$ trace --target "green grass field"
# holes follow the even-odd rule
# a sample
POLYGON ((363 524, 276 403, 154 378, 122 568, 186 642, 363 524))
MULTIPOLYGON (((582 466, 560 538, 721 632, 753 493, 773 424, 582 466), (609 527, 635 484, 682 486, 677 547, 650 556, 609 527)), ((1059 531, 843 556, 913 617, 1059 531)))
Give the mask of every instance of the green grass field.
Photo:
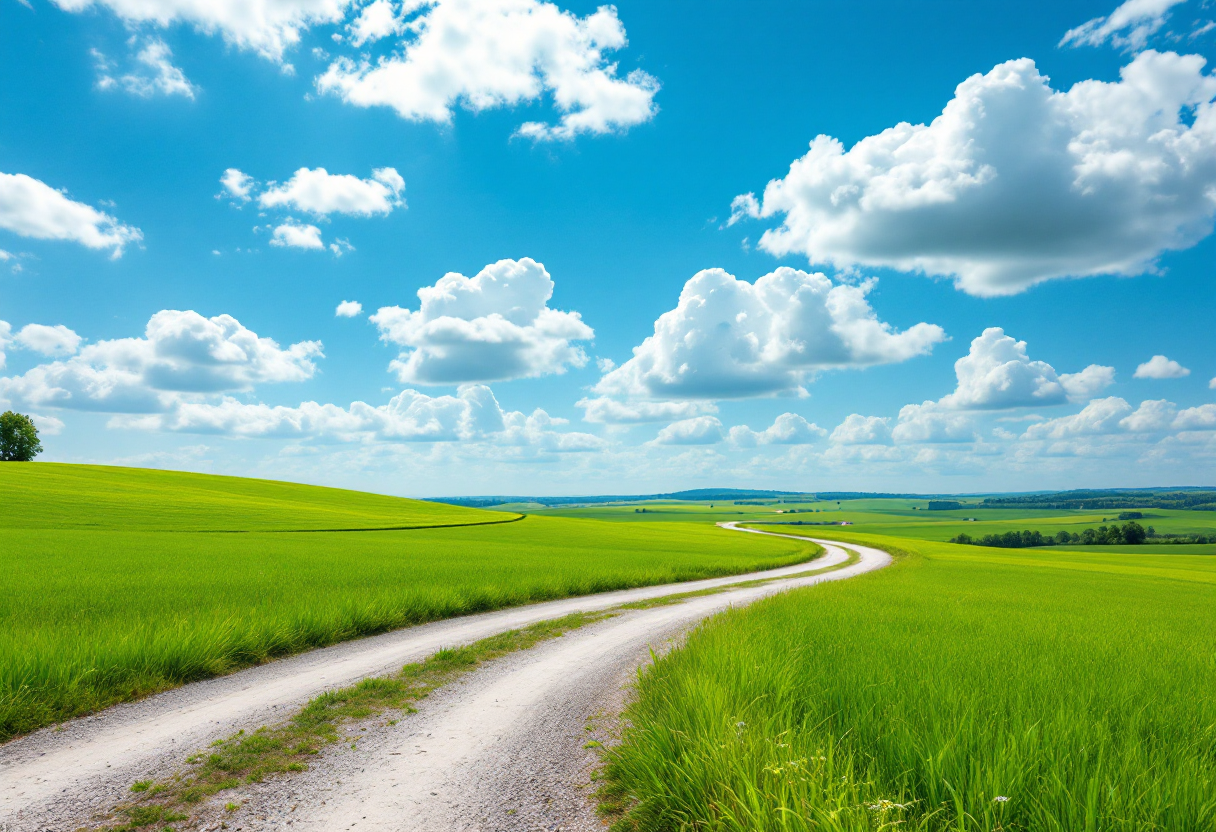
POLYGON ((905 553, 895 566, 857 579, 794 592, 713 619, 641 677, 637 701, 627 710, 625 743, 607 758, 605 801, 618 814, 618 828, 645 830, 923 830, 1185 832, 1216 829, 1216 558, 1202 555, 1089 551, 987 549, 914 539, 803 529, 803 533, 855 540, 905 553))
POLYGON ((425 621, 552 598, 770 568, 810 558, 812 547, 792 541, 758 539, 700 524, 622 524, 563 518, 513 516, 395 498, 280 483, 157 471, 9 462, 0 468, 0 709, 0 740, 107 705, 316 646, 425 621), (412 530, 296 533, 292 530, 439 525, 412 530))

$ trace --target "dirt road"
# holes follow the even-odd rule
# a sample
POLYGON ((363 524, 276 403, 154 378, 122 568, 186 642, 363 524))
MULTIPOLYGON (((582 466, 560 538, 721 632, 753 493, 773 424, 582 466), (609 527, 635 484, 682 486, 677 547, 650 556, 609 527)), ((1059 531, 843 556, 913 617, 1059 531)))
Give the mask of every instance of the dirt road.
POLYGON ((23 738, 0 748, 0 822, 12 830, 76 829, 94 813, 121 801, 134 780, 171 774, 186 756, 217 738, 283 719, 319 692, 392 671, 438 650, 576 611, 603 610, 634 601, 764 579, 772 582, 622 614, 499 661, 430 697, 419 711, 395 726, 361 736, 357 751, 342 745, 329 748, 306 773, 255 786, 225 798, 241 805, 228 828, 423 830, 593 828, 596 824, 583 788, 595 753, 587 748, 587 717, 619 708, 623 688, 655 647, 713 613, 791 588, 849 577, 887 565, 891 558, 879 550, 855 546, 859 561, 826 574, 797 577, 800 573, 846 562, 848 554, 830 541, 818 541, 828 551, 814 562, 761 573, 568 599, 435 623, 336 646, 182 688, 23 738))

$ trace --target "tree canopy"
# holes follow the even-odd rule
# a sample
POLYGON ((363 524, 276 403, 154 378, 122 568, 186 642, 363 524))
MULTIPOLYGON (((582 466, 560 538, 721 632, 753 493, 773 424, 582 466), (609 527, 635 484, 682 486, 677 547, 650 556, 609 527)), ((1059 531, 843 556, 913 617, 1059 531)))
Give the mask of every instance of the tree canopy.
POLYGON ((11 411, 0 414, 0 461, 32 461, 42 450, 36 426, 28 416, 11 411))

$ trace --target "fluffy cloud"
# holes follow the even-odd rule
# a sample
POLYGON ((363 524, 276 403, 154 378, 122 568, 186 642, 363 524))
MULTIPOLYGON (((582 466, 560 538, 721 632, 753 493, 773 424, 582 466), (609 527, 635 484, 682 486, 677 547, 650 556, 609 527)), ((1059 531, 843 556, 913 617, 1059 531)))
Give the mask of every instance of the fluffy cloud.
POLYGON ((164 411, 184 396, 247 390, 260 383, 300 381, 313 377, 316 367, 312 359, 323 356, 321 343, 307 340, 282 349, 274 340, 257 335, 226 314, 208 319, 192 311, 163 310, 150 318, 143 338, 105 340, 86 346, 72 358, 38 366, 18 377, 0 378, 0 397, 30 405, 124 413, 144 413, 164 411))
POLYGON ((379 40, 400 31, 400 25, 390 0, 374 0, 362 8, 358 17, 353 20, 348 28, 350 42, 358 48, 366 43, 379 40))
POLYGON ((255 180, 250 176, 235 168, 227 168, 221 177, 220 182, 229 196, 239 201, 246 202, 250 200, 252 191, 256 184, 255 180))
POLYGON ((1207 431, 1216 430, 1216 404, 1206 404, 1196 407, 1188 408, 1180 411, 1171 426, 1174 430, 1193 431, 1207 431))
POLYGON ((732 443, 739 447, 748 448, 760 445, 796 445, 811 444, 826 435, 827 431, 797 414, 786 412, 777 417, 772 425, 761 431, 754 431, 745 425, 736 425, 729 430, 729 437, 732 443))
POLYGON ((893 440, 898 443, 941 443, 974 442, 977 437, 971 418, 963 414, 946 410, 934 402, 927 401, 920 405, 910 404, 901 408, 895 428, 891 432, 893 440))
POLYGON ((593 451, 603 448, 603 440, 588 434, 554 430, 566 421, 552 418, 541 409, 528 415, 518 412, 504 412, 489 388, 478 384, 462 386, 456 395, 431 397, 414 390, 405 390, 380 407, 356 401, 347 408, 307 401, 296 407, 243 403, 228 396, 218 403, 178 402, 167 412, 143 416, 118 418, 111 423, 116 427, 249 438, 305 438, 323 441, 352 442, 478 442, 531 449, 549 453, 593 451))
POLYGON ((93 249, 110 249, 114 258, 118 258, 127 244, 136 243, 143 238, 139 229, 124 225, 114 218, 85 204, 74 201, 42 182, 23 174, 0 173, 0 227, 22 236, 33 238, 75 241, 93 249))
POLYGON ((1053 439, 1065 439, 1081 436, 1088 436, 1112 433, 1120 426, 1120 422, 1134 413, 1131 407, 1124 399, 1117 397, 1108 397, 1090 402, 1083 410, 1076 414, 1051 420, 1030 426, 1024 434, 1026 438, 1034 440, 1053 439))
MULTIPOLYGON (((323 168, 311 170, 305 167, 297 170, 290 180, 282 184, 272 183, 256 198, 262 208, 292 208, 319 216, 335 213, 364 216, 389 214, 393 209, 405 205, 401 195, 406 183, 393 167, 375 169, 370 179, 361 179, 352 175, 332 175, 323 168)), ((248 194, 248 177, 241 183, 248 194)), ((234 170, 225 171, 225 177, 234 170)))
POLYGON ((74 13, 97 7, 106 7, 128 24, 149 24, 164 27, 179 23, 189 24, 206 33, 220 33, 227 42, 239 48, 251 50, 272 60, 281 61, 285 50, 299 42, 301 31, 313 25, 341 22, 353 0, 155 0, 51 0, 60 8, 74 13))
POLYGON ((1170 359, 1163 355, 1155 355, 1148 361, 1139 365, 1134 374, 1134 378, 1143 379, 1170 379, 1186 377, 1192 372, 1175 361, 1170 359))
POLYGON ((1203 72, 1205 61, 1201 56, 1146 51, 1122 68, 1120 82, 1082 81, 1066 92, 1054 91, 1029 58, 1011 61, 961 83, 941 115, 928 126, 902 123, 846 148, 839 140, 823 135, 814 139, 807 154, 793 163, 786 177, 769 182, 761 201, 747 194, 735 200, 735 216, 782 217, 781 226, 765 231, 759 246, 776 255, 802 253, 815 263, 879 266, 954 277, 960 289, 978 296, 1009 295, 1051 278, 1106 274, 1133 275, 1151 271, 1161 252, 1188 248, 1211 232, 1216 202, 1216 78, 1203 72))
POLYGON ((78 334, 64 325, 49 326, 36 324, 29 324, 22 328, 15 338, 15 342, 24 348, 52 357, 65 357, 75 353, 82 340, 78 334))
POLYGON ((300 223, 290 219, 274 228, 272 238, 270 242, 271 246, 298 248, 313 250, 321 250, 325 248, 320 229, 316 226, 310 224, 300 223))
POLYGON ((1077 374, 1059 376, 1050 364, 1028 359, 1025 341, 1016 341, 997 326, 987 329, 971 343, 969 354, 955 362, 958 389, 941 399, 940 405, 949 408, 975 410, 985 410, 1061 404, 1069 400, 1071 393, 1088 397, 1113 381, 1113 368, 1092 365, 1077 374))
POLYGON ((487 266, 472 278, 449 272, 434 285, 417 290, 421 306, 417 312, 395 306, 380 308, 370 319, 379 327, 382 339, 406 348, 390 366, 403 382, 422 384, 446 384, 531 377, 564 372, 568 366, 581 367, 588 361, 585 352, 571 342, 591 339, 594 334, 577 312, 563 312, 547 307, 555 285, 543 265, 527 258, 502 261, 487 266))
POLYGON ((1079 26, 1068 31, 1060 41, 1059 46, 1078 46, 1082 45, 1099 46, 1109 41, 1115 46, 1133 51, 1143 49, 1149 38, 1165 24, 1170 9, 1186 0, 1126 0, 1108 16, 1094 18, 1079 26))
POLYGON ((392 22, 385 19, 385 7, 375 4, 366 8, 352 27, 352 40, 357 43, 396 32, 405 32, 400 51, 373 64, 366 57, 357 62, 347 58, 337 59, 317 81, 318 91, 332 92, 354 106, 391 106, 403 119, 449 123, 456 105, 475 111, 536 101, 547 92, 563 115, 557 124, 530 122, 520 126, 519 134, 539 139, 569 139, 580 133, 601 133, 622 130, 652 118, 658 81, 638 69, 619 78, 616 65, 607 61, 604 53, 626 46, 625 30, 612 6, 603 6, 583 19, 539 0, 413 0, 405 4, 404 17, 392 22))
POLYGON ((1166 400, 1147 400, 1142 402, 1138 409, 1127 416, 1119 420, 1118 425, 1122 428, 1134 433, 1146 433, 1167 430, 1172 426, 1177 415, 1177 408, 1173 403, 1166 400))
POLYGON ((0 369, 4 368, 6 364, 6 358, 5 349, 12 343, 11 336, 11 325, 7 322, 0 320, 0 369))
POLYGON ((360 315, 362 311, 362 304, 356 301, 344 301, 338 304, 335 310, 335 316, 350 318, 360 315))
POLYGON ((693 418, 681 420, 666 426, 660 430, 653 443, 659 445, 702 445, 715 444, 723 440, 722 422, 714 416, 699 416, 693 418))
POLYGON ((1145 400, 1135 409, 1121 397, 1110 397, 1091 402, 1080 413, 1030 426, 1023 437, 1030 440, 1065 440, 1079 437, 1108 436, 1120 434, 1149 434, 1173 431, 1216 431, 1216 405, 1210 404, 1179 410, 1175 404, 1166 400, 1145 400))
POLYGON ((634 349, 634 358, 603 376, 594 389, 600 395, 644 399, 717 399, 803 392, 802 384, 819 370, 899 362, 928 352, 946 336, 940 327, 922 322, 900 333, 878 319, 865 297, 875 284, 870 280, 859 286, 835 285, 825 276, 782 267, 750 284, 716 268, 699 272, 685 284, 676 308, 663 314, 655 323, 655 333, 634 349))
POLYGON ((889 419, 880 417, 866 417, 859 414, 852 414, 832 431, 830 438, 833 443, 839 445, 856 445, 889 444, 892 438, 889 426, 889 419))
POLYGON ((193 100, 197 90, 185 76, 182 70, 172 63, 172 53, 168 45, 160 38, 147 38, 134 57, 136 69, 120 75, 113 74, 114 66, 97 50, 93 51, 99 74, 98 87, 104 90, 121 89, 138 96, 148 98, 157 95, 179 95, 193 100))
POLYGON ((710 404, 698 402, 622 402, 605 397, 585 398, 577 402, 576 406, 585 409, 584 420, 591 423, 614 424, 634 424, 666 421, 689 418, 707 412, 716 412, 716 407, 710 404))

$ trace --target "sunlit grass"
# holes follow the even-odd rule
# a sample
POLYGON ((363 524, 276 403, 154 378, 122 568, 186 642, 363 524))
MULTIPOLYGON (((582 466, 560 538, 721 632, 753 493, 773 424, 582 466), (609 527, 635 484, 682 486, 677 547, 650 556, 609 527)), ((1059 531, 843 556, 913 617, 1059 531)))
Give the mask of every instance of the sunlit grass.
POLYGON ((860 540, 908 552, 901 563, 872 575, 790 593, 714 618, 642 677, 623 745, 608 757, 606 802, 622 830, 1006 830, 1191 832, 1216 828, 1216 558, 993 550, 869 536, 860 540))
MULTIPOLYGON (((5 510, 0 535, 0 740, 114 703, 317 646, 441 618, 573 595, 723 575, 786 565, 812 557, 815 547, 794 541, 756 538, 703 525, 677 524, 626 525, 558 518, 529 518, 504 524, 406 531, 217 533, 164 531, 160 511, 134 506, 108 529, 48 528, 35 494, 23 493, 24 521, 5 510), (156 530, 141 530, 141 517, 156 530)), ((276 516, 247 481, 235 480, 241 489, 254 491, 250 518, 243 518, 223 479, 218 486, 200 477, 207 489, 219 488, 217 511, 225 524, 274 521, 276 516)), ((199 488, 192 488, 191 517, 207 519, 199 488)), ((126 484, 124 469, 109 469, 111 490, 121 493, 126 484)), ((66 508, 55 494, 48 509, 53 519, 66 508)), ((104 521, 106 513, 84 499, 87 514, 104 521)), ((474 511, 473 518, 504 519, 500 513, 474 511)), ((327 509, 331 514, 345 511, 339 500, 327 509)), ((354 495, 354 510, 362 511, 363 495, 354 495)), ((283 494, 278 484, 270 484, 270 496, 283 494)), ((447 506, 458 520, 466 510, 447 506)))

